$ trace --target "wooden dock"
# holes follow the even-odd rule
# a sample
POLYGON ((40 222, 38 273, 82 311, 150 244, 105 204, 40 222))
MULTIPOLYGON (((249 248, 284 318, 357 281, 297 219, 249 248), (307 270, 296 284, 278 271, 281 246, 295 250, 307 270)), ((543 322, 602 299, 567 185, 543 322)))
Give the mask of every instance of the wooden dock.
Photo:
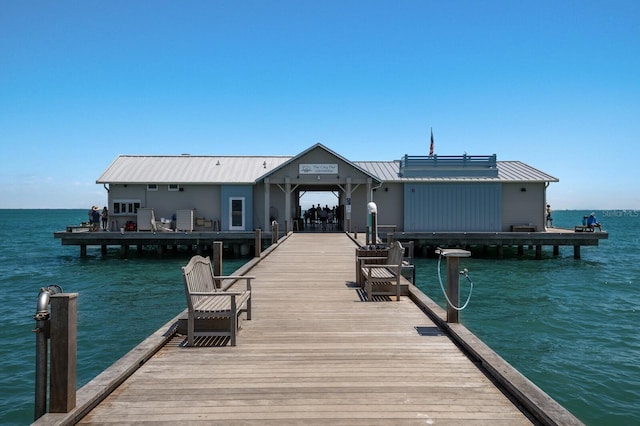
MULTIPOLYGON (((417 256, 426 256, 429 250, 433 251, 437 247, 481 247, 485 253, 491 247, 495 248, 497 258, 503 258, 503 247, 518 247, 518 252, 522 254, 524 246, 535 246, 537 260, 541 258, 543 246, 553 247, 554 256, 558 254, 560 246, 572 246, 574 250, 574 258, 579 259, 581 246, 598 246, 601 239, 608 239, 608 232, 576 232, 572 229, 549 228, 543 231, 532 232, 381 232, 379 236, 384 240, 390 237, 400 241, 413 241, 417 256)), ((80 247, 80 255, 84 257, 87 253, 87 246, 101 246, 102 255, 107 255, 107 246, 120 246, 122 258, 128 257, 130 246, 136 246, 139 253, 146 247, 154 246, 160 256, 171 248, 175 250, 179 246, 195 247, 197 252, 205 252, 213 241, 222 241, 229 252, 237 255, 255 252, 256 239, 260 238, 263 246, 268 245, 276 235, 282 235, 286 233, 262 232, 258 238, 255 232, 212 232, 208 231, 176 232, 73 232, 58 231, 54 233, 54 237, 61 240, 62 246, 74 245, 80 247)), ((305 229, 299 233, 324 233, 319 226, 305 229)), ((355 232, 350 235, 359 235, 364 242, 365 232, 355 232)), ((330 232, 343 233, 331 228, 330 232)), ((381 229, 390 227, 382 224, 381 229)))
POLYGON ((384 297, 377 302, 365 302, 354 282, 355 243, 345 234, 314 234, 294 233, 285 238, 251 267, 250 274, 257 277, 253 284, 253 320, 244 322, 235 348, 214 340, 201 340, 198 347, 185 347, 183 335, 166 336, 170 323, 115 365, 78 391, 78 408, 74 414, 46 414, 35 424, 131 424, 146 423, 169 424, 329 424, 333 425, 444 424, 516 425, 523 424, 581 424, 578 420, 507 365, 460 325, 450 328, 442 326, 442 312, 420 303, 427 298, 414 287, 398 302, 384 297), (136 370, 104 400, 90 393, 117 385, 126 369, 136 370), (153 339, 168 341, 157 352, 151 348, 153 339), (526 407, 522 393, 539 412, 526 407), (473 357, 464 349, 467 345, 475 348, 473 357), (451 335, 466 336, 466 345, 451 335))

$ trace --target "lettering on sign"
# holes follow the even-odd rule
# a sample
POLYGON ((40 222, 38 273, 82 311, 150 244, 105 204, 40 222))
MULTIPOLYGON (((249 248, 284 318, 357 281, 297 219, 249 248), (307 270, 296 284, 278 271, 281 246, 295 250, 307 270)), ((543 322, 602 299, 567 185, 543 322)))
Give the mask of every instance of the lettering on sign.
POLYGON ((338 174, 338 164, 299 164, 299 174, 338 174))

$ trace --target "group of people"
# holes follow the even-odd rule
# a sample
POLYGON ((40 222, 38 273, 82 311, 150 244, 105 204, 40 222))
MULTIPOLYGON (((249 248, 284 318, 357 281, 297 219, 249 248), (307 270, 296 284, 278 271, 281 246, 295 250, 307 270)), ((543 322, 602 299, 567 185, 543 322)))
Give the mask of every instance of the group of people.
POLYGON ((103 231, 108 231, 108 210, 106 206, 104 206, 101 212, 99 206, 94 205, 88 212, 90 228, 90 231, 93 232, 100 230, 101 227, 103 231))
MULTIPOLYGON (((594 231, 596 227, 602 232, 602 225, 598 221, 596 217, 594 211, 588 216, 583 217, 582 225, 588 227, 594 231)), ((553 223, 551 206, 548 203, 546 206, 546 227, 553 227, 553 223)))
POLYGON ((305 224, 314 224, 320 222, 323 230, 326 230, 327 223, 334 223, 336 216, 336 207, 330 208, 326 204, 324 208, 319 205, 318 206, 312 205, 313 206, 303 213, 303 217, 305 224))

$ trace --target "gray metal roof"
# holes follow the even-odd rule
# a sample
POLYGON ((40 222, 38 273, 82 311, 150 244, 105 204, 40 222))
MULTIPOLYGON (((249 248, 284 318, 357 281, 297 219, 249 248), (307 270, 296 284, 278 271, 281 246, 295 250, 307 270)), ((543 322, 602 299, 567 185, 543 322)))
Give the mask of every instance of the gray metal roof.
POLYGON ((391 182, 474 182, 538 182, 558 182, 558 179, 526 164, 519 161, 497 161, 498 177, 401 177, 398 175, 400 163, 399 159, 394 161, 379 161, 353 162, 359 167, 379 177, 382 181, 391 182))
POLYGON ((170 156, 143 156, 119 155, 97 180, 96 183, 133 183, 201 184, 222 183, 254 183, 256 179, 274 169, 290 159, 290 156, 194 156, 190 155, 170 156))
MULTIPOLYGON (((119 155, 95 183, 116 184, 144 184, 148 183, 189 184, 250 184, 296 157, 288 156, 194 156, 190 155, 166 156, 119 155)), ((519 161, 497 161, 498 177, 398 177, 400 160, 392 161, 356 161, 351 163, 384 182, 502 182, 558 182, 558 179, 519 161)))

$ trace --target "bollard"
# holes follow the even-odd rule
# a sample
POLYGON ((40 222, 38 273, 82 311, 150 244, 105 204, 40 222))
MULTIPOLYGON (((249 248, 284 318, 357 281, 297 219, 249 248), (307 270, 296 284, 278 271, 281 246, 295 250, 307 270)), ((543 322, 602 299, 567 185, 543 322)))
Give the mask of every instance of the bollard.
POLYGON ((436 252, 447 259, 447 284, 446 288, 447 304, 447 323, 459 323, 459 311, 453 307, 459 307, 459 277, 460 273, 459 268, 459 259, 462 257, 470 257, 471 253, 469 251, 458 249, 446 249, 438 248, 436 252))

